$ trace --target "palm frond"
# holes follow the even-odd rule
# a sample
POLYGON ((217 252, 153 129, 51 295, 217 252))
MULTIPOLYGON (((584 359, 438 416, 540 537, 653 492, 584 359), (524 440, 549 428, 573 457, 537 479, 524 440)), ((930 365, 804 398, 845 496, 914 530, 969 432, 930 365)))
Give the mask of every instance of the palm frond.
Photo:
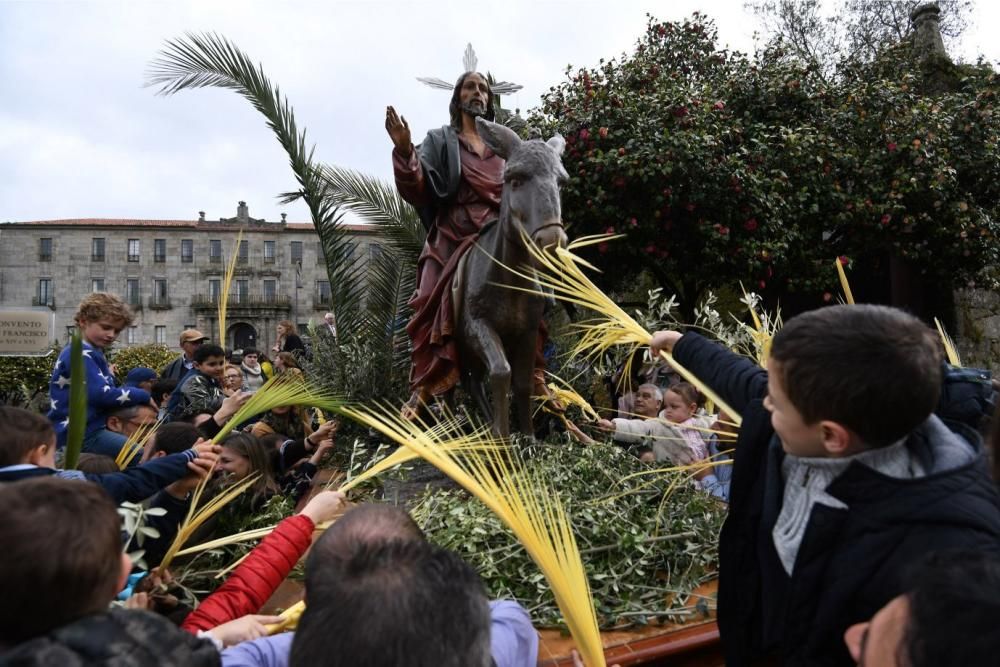
POLYGON ((178 528, 177 534, 160 563, 160 568, 167 568, 178 553, 180 549, 201 525, 228 504, 252 486, 259 479, 259 474, 253 474, 235 484, 213 498, 202 507, 197 508, 206 487, 209 476, 203 478, 192 494, 188 513, 185 519, 178 528))
POLYGON ((246 401, 212 440, 217 444, 237 426, 251 417, 281 406, 300 406, 317 407, 332 412, 338 411, 344 403, 340 398, 324 390, 317 389, 299 376, 287 374, 276 376, 269 380, 246 401))
POLYGON ((70 386, 68 414, 67 442, 64 461, 65 469, 71 470, 76 468, 82 448, 86 430, 87 416, 87 401, 86 372, 83 356, 83 344, 79 333, 74 333, 71 341, 70 362, 70 386))
POLYGON ((220 344, 225 348, 226 334, 226 324, 229 294, 234 276, 239 253, 240 246, 242 239, 243 230, 241 228, 238 233, 227 267, 224 277, 218 306, 219 340, 220 344))
POLYGON ((416 210, 401 197, 393 184, 361 172, 337 166, 327 165, 322 168, 322 176, 328 188, 328 194, 334 205, 358 215, 366 222, 376 226, 383 244, 397 250, 406 264, 415 266, 426 237, 426 232, 416 210))
POLYGON ((349 243, 336 207, 326 195, 326 189, 318 167, 313 158, 314 148, 307 147, 305 130, 299 130, 288 98, 266 76, 261 65, 255 65, 248 56, 226 38, 214 33, 188 33, 182 38, 168 40, 156 59, 151 62, 147 74, 147 86, 157 86, 159 94, 170 95, 184 90, 211 87, 233 90, 249 101, 264 117, 288 156, 291 168, 300 186, 295 198, 301 197, 307 204, 315 228, 323 243, 332 292, 332 309, 340 326, 349 328, 355 325, 362 310, 355 263, 341 261, 341 256, 346 256, 349 243))
POLYGON ((416 287, 415 261, 411 264, 392 250, 385 250, 370 259, 368 273, 368 292, 366 302, 366 312, 361 333, 367 341, 383 341, 379 349, 387 350, 392 356, 393 364, 398 368, 406 368, 410 360, 410 341, 405 329, 411 313, 408 302, 416 287))
MULTIPOLYGON (((504 265, 495 258, 493 260, 514 274, 534 284, 535 288, 504 285, 509 288, 543 296, 548 296, 595 311, 600 317, 572 325, 582 335, 571 355, 593 359, 601 356, 609 349, 618 345, 627 345, 629 364, 637 349, 649 343, 652 335, 597 287, 579 267, 591 265, 573 254, 572 250, 596 242, 599 237, 588 237, 570 245, 566 248, 539 248, 522 230, 522 240, 538 264, 535 268, 515 268, 504 265)), ((740 414, 732 409, 707 385, 665 351, 659 351, 662 358, 679 374, 721 409, 725 410, 736 422, 741 423, 740 414)), ((626 376, 630 372, 626 366, 626 376)))
POLYGON ((845 299, 847 304, 854 305, 855 303, 853 295, 842 263, 839 257, 835 259, 835 265, 842 288, 845 299))
POLYGON ((115 459, 116 464, 120 470, 124 470, 131 465, 135 458, 141 451, 150 438, 159 428, 163 422, 159 420, 151 424, 142 424, 130 435, 120 449, 118 454, 115 459))
MULTIPOLYGON (((606 665, 588 580, 570 522, 556 494, 549 489, 545 480, 529 472, 520 464, 513 449, 500 447, 479 452, 470 452, 457 456, 440 448, 440 435, 450 432, 448 428, 432 430, 419 421, 411 422, 401 418, 396 410, 387 406, 375 411, 352 407, 344 408, 343 413, 413 451, 440 470, 490 508, 513 533, 542 572, 546 579, 586 665, 596 667, 606 665)), ((466 436, 469 440, 493 438, 487 429, 478 429, 475 436, 466 436)))
POLYGON ((956 347, 950 336, 948 335, 940 321, 935 316, 934 321, 945 350, 948 361, 952 366, 961 367, 962 363, 956 347))

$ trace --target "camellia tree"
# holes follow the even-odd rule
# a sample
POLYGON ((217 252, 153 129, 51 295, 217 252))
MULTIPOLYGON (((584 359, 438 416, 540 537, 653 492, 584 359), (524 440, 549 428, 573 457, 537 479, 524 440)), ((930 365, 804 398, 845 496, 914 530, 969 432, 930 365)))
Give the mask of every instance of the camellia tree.
POLYGON ((563 214, 574 235, 623 232, 627 238, 596 246, 592 260, 609 271, 602 279, 606 288, 625 287, 642 270, 691 305, 705 288, 737 284, 777 296, 800 290, 829 299, 837 284, 833 258, 878 265, 892 256, 913 263, 919 275, 951 285, 993 280, 985 273, 997 264, 1000 117, 996 113, 997 76, 985 65, 956 67, 942 62, 952 83, 949 92, 924 95, 924 74, 904 44, 887 50, 870 63, 842 63, 832 84, 776 44, 751 57, 717 48, 713 23, 699 15, 678 24, 650 21, 634 52, 591 69, 567 70, 567 80, 550 90, 528 121, 546 134, 559 132, 568 140, 564 161, 571 178, 564 190, 563 214))

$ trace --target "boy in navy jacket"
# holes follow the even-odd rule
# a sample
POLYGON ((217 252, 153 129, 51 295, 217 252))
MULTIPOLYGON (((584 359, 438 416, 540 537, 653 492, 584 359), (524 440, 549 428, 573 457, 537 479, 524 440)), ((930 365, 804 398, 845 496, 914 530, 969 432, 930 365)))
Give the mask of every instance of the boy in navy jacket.
POLYGON ((751 361, 693 333, 657 332, 650 347, 669 351, 743 417, 735 451, 729 513, 721 533, 718 620, 728 665, 747 665, 759 658, 780 657, 785 665, 854 665, 841 638, 848 627, 871 617, 877 610, 904 591, 901 576, 906 567, 932 549, 963 548, 996 553, 1000 547, 1000 507, 996 489, 989 478, 980 439, 970 428, 944 423, 932 413, 938 401, 941 382, 941 348, 934 334, 917 319, 889 307, 853 305, 823 308, 794 317, 774 337, 767 372, 751 361))

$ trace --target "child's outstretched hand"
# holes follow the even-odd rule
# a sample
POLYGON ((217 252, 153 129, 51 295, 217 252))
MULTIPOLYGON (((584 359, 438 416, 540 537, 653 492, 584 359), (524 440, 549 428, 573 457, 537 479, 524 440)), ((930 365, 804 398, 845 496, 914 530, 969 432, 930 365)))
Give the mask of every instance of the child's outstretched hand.
POLYGON ((301 514, 308 517, 317 525, 333 520, 337 516, 341 513, 346 502, 346 495, 338 491, 324 491, 315 495, 306 505, 301 512, 301 514))
POLYGON ((227 647, 242 642, 260 638, 268 634, 265 625, 277 623, 282 620, 280 616, 256 615, 248 615, 212 628, 208 633, 223 643, 227 647))
POLYGON ((309 458, 309 462, 314 465, 318 466, 321 461, 326 454, 334 448, 334 442, 332 438, 327 438, 320 441, 320 442, 315 450, 309 458))

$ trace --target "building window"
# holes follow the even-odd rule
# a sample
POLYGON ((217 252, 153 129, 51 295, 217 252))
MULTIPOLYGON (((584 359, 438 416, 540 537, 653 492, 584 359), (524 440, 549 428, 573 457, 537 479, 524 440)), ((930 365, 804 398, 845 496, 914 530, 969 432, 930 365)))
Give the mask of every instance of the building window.
POLYGON ((249 281, 244 279, 235 281, 235 292, 229 296, 236 304, 247 302, 249 291, 249 281))
POLYGON ((52 260, 52 238, 39 238, 39 261, 47 262, 52 260))
POLYGON ((126 343, 131 345, 137 343, 137 326, 131 326, 127 328, 126 337, 126 343))
POLYGON ((265 279, 263 282, 263 297, 266 303, 272 303, 275 301, 277 293, 276 282, 278 281, 271 279, 265 279))
POLYGON ((248 244, 248 240, 241 240, 239 244, 238 251, 238 262, 245 265, 248 261, 249 255, 248 244))
POLYGON ((218 302, 220 298, 221 290, 221 279, 209 279, 209 297, 212 302, 218 302))
POLYGON ((37 297, 35 306, 51 306, 54 304, 53 285, 52 279, 48 278, 43 278, 38 281, 37 297))
POLYGON ((214 240, 210 240, 209 259, 211 263, 222 263, 222 241, 216 239, 214 240))
POLYGON ((326 260, 322 242, 316 242, 316 253, 317 265, 322 266, 326 265, 326 260))
POLYGON ((300 241, 292 241, 290 244, 291 262, 301 264, 303 256, 303 243, 300 241))
POLYGON ((92 278, 92 292, 105 292, 105 282, 104 278, 92 278))
POLYGON ((184 326, 184 329, 196 329, 196 325, 193 323, 189 324, 185 324, 184 326))
POLYGON ((263 260, 265 264, 271 264, 275 262, 275 241, 264 241, 263 252, 263 260))
POLYGON ((92 238, 92 261, 97 262, 105 262, 105 238, 92 238))
POLYGON ((345 258, 349 261, 354 259, 357 246, 357 243, 353 242, 348 242, 346 245, 345 258))
POLYGON ((140 239, 128 239, 128 256, 127 258, 128 262, 140 262, 140 239))
POLYGON ((193 239, 181 239, 181 263, 189 263, 193 262, 193 239))
POLYGON ((163 263, 166 259, 166 239, 154 239, 154 262, 163 263))
POLYGON ((330 282, 325 280, 318 280, 316 283, 316 293, 317 303, 327 304, 332 302, 332 298, 330 282))
POLYGON ((166 344, 166 326, 155 326, 155 343, 162 344, 166 344))
POLYGON ((382 254, 383 250, 382 245, 373 243, 369 245, 370 260, 373 261, 377 260, 382 254))
POLYGON ((126 280, 126 301, 129 305, 134 306, 140 305, 140 283, 139 279, 130 279, 132 278, 126 280))
POLYGON ((154 279, 153 284, 153 295, 154 305, 169 305, 168 292, 168 283, 166 279, 154 279))

